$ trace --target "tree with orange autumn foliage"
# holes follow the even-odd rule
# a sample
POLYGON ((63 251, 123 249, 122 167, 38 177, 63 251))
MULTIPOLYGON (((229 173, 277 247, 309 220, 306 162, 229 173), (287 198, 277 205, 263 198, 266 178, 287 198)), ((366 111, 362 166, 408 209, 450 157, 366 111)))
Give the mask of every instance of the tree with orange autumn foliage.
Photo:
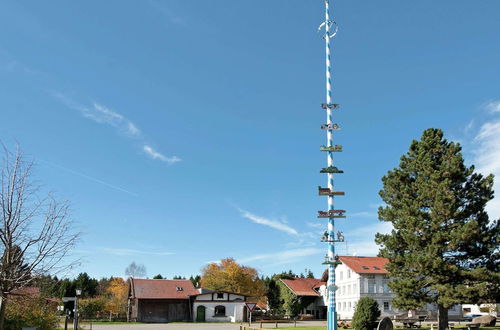
POLYGON ((265 295, 265 286, 263 281, 259 277, 259 275, 256 269, 238 264, 233 258, 226 258, 217 263, 211 263, 202 269, 202 273, 201 284, 203 288, 214 290, 221 290, 248 295, 257 298, 258 300, 265 295))
POLYGON ((113 313, 120 314, 125 314, 127 307, 128 289, 128 285, 126 281, 119 277, 115 277, 117 278, 112 278, 106 291, 109 296, 109 298, 106 304, 106 310, 113 313))

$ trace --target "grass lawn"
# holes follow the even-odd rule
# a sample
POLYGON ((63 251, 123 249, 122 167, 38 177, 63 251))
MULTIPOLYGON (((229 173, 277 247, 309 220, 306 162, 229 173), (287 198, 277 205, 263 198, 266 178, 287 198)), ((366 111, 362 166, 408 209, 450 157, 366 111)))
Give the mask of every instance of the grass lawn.
MULTIPOLYGON (((304 327, 302 326, 299 326, 295 327, 285 327, 273 328, 276 329, 292 329, 311 330, 324 330, 327 328, 324 326, 308 326, 304 327)), ((494 327, 481 327, 480 330, 500 330, 500 326, 496 326, 494 327)), ((462 328, 466 329, 466 325, 455 325, 455 329, 458 328, 462 328)), ((417 329, 413 328, 416 330, 430 330, 430 327, 423 327, 421 328, 417 329)), ((405 328, 394 328, 403 330, 405 328)), ((348 330, 353 330, 352 328, 348 328, 348 330)), ((454 322, 449 322, 452 323, 454 322)), ((340 327, 339 330, 341 329, 340 327)))
POLYGON ((321 326, 308 326, 306 327, 298 326, 296 327, 285 327, 273 328, 276 329, 294 329, 311 330, 322 330, 326 329, 326 325, 325 327, 321 326))

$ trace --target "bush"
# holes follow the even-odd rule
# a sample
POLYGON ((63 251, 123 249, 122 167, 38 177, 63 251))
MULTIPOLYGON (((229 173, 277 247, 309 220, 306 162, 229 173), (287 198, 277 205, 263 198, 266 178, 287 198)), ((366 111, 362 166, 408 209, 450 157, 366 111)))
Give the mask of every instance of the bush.
POLYGON ((357 303, 353 317, 352 325, 355 330, 372 330, 378 318, 381 314, 378 304, 374 299, 367 297, 363 297, 357 303))
POLYGON ((52 330, 57 329, 58 323, 57 311, 56 308, 57 304, 48 301, 42 298, 22 297, 14 299, 9 299, 6 305, 5 330, 18 330, 24 327, 33 327, 39 330, 52 330))
POLYGON ((100 317, 107 314, 105 310, 106 302, 103 298, 90 298, 86 299, 78 300, 80 318, 89 319, 100 317))

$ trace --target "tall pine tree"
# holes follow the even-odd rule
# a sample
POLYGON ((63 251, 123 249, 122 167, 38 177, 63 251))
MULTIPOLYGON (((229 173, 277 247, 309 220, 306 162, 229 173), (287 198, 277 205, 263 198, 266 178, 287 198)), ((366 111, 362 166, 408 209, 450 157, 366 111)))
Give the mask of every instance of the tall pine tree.
POLYGON ((387 269, 391 274, 390 288, 397 294, 393 303, 399 308, 408 309, 423 307, 428 303, 433 303, 438 305, 439 330, 444 330, 448 325, 448 308, 458 303, 475 303, 496 301, 500 292, 499 257, 500 230, 499 221, 490 221, 485 209, 486 203, 493 198, 493 175, 485 177, 474 171, 474 167, 465 167, 459 144, 447 141, 440 129, 426 129, 419 141, 413 141, 407 154, 402 156, 399 167, 389 172, 382 178, 383 188, 379 194, 387 206, 379 208, 379 220, 393 223, 393 230, 389 235, 377 234, 376 241, 381 246, 380 255, 389 259, 387 269))

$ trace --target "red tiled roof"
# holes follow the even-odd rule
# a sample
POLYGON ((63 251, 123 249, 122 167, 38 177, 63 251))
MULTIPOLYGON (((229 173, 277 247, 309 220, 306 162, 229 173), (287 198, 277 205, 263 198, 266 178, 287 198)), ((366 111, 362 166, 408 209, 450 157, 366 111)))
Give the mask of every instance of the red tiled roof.
POLYGON ((140 299, 189 299, 189 296, 195 295, 199 293, 194 287, 191 281, 187 280, 174 280, 152 279, 131 279, 132 291, 132 297, 140 299), (182 288, 182 290, 178 290, 177 288, 182 288))
POLYGON ((344 256, 340 256, 340 261, 351 269, 356 273, 373 274, 388 274, 388 272, 385 268, 386 263, 387 265, 388 260, 387 258, 379 257, 364 257, 344 256))
POLYGON ((252 297, 249 295, 240 293, 236 293, 231 291, 220 290, 216 290, 202 289, 203 290, 201 293, 197 290, 196 296, 201 295, 213 293, 225 293, 230 294, 243 296, 248 297, 252 297))
POLYGON ((36 287, 26 287, 19 289, 15 289, 10 292, 11 295, 16 296, 26 296, 39 297, 40 295, 40 288, 36 287))
POLYGON ((298 296, 319 296, 318 292, 313 289, 318 288, 322 285, 326 285, 326 282, 322 282, 322 281, 318 279, 308 278, 295 278, 293 279, 281 279, 282 282, 291 290, 298 296))

